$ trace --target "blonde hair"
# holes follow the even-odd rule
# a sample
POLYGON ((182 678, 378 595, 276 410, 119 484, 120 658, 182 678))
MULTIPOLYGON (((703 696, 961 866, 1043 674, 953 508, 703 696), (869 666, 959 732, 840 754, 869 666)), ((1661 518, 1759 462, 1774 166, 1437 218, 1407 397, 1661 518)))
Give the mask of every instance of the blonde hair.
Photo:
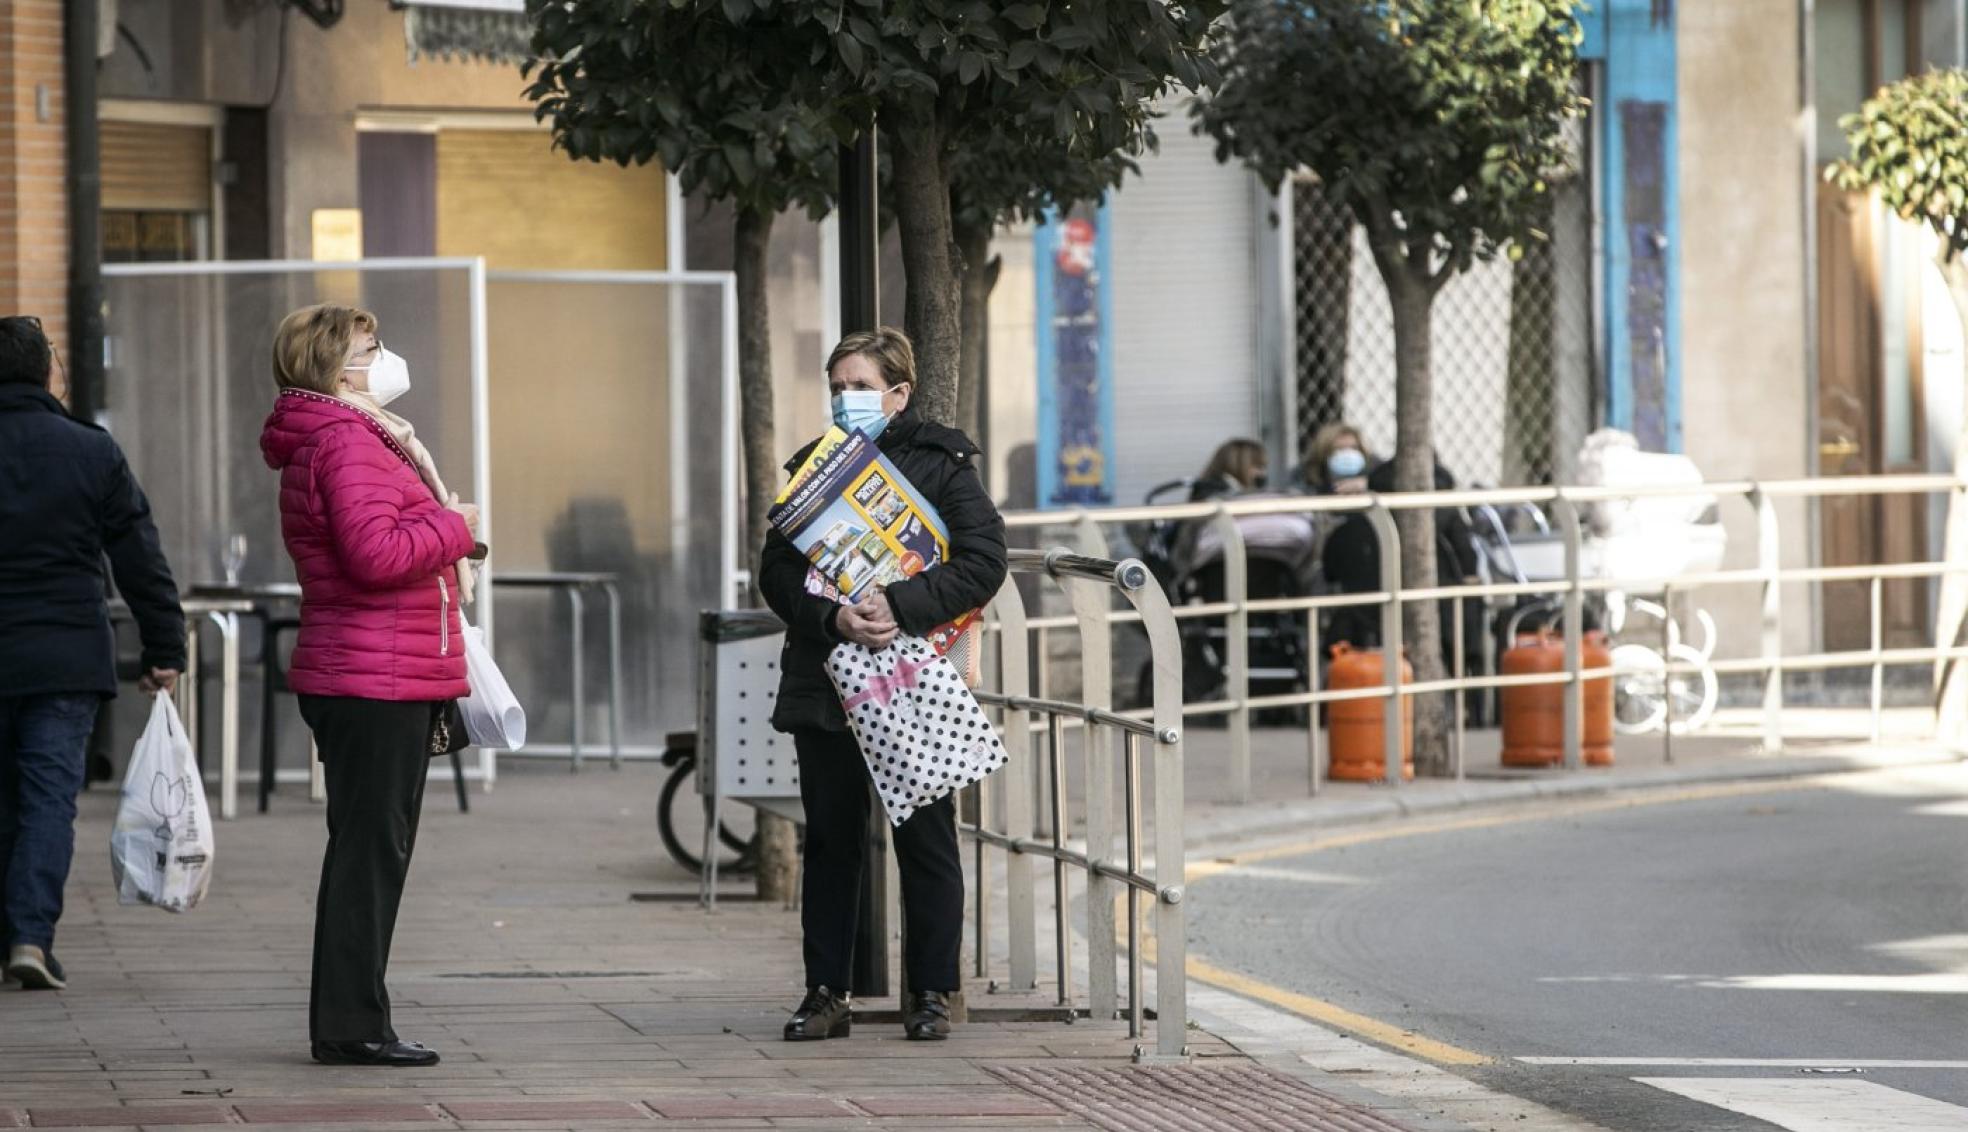
POLYGON ((272 353, 274 379, 281 389, 298 388, 334 397, 357 334, 376 332, 376 316, 364 310, 330 304, 319 304, 295 310, 283 319, 275 334, 272 353))
POLYGON ((1343 441, 1350 438, 1352 447, 1356 447, 1371 465, 1372 457, 1365 445, 1363 436, 1357 427, 1341 422, 1334 422, 1321 427, 1316 433, 1303 465, 1304 477, 1307 483, 1322 484, 1331 481, 1326 464, 1335 451, 1344 446, 1343 441))
POLYGON ((897 328, 885 326, 871 331, 859 331, 846 335, 829 355, 825 369, 829 376, 837 364, 849 357, 859 355, 868 357, 874 361, 888 387, 905 384, 914 385, 916 381, 916 368, 913 347, 907 335, 897 328))
POLYGON ((1234 438, 1222 444, 1216 451, 1203 474, 1204 479, 1233 478, 1245 488, 1254 487, 1257 469, 1268 467, 1268 455, 1262 444, 1256 440, 1245 438, 1234 438))

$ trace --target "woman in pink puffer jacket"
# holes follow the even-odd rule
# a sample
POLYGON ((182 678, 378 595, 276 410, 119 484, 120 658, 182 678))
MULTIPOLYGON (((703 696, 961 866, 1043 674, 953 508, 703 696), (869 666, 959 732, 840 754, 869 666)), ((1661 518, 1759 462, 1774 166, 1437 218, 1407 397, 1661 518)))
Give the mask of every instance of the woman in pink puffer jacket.
POLYGON ((382 407, 408 388, 407 366, 378 342, 374 315, 350 308, 322 304, 289 314, 275 335, 274 370, 280 393, 261 435, 265 460, 280 473, 281 531, 302 587, 301 623, 287 678, 318 747, 326 782, 329 837, 318 894, 309 1021, 313 1058, 328 1065, 435 1065, 439 1055, 418 1043, 401 1041, 392 1029, 384 974, 419 817, 429 756, 450 748, 449 705, 468 691, 459 606, 471 587, 468 558, 476 556, 477 509, 449 497, 409 424, 382 407))

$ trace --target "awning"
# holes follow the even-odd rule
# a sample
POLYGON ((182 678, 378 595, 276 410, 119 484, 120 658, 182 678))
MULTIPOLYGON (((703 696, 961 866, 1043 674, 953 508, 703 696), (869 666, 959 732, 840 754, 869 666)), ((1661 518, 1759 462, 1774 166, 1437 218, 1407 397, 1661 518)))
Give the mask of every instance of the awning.
POLYGON ((449 61, 479 61, 517 66, 532 57, 531 44, 532 27, 525 14, 524 0, 394 0, 397 6, 406 9, 405 33, 408 56, 413 63, 425 58, 449 61))

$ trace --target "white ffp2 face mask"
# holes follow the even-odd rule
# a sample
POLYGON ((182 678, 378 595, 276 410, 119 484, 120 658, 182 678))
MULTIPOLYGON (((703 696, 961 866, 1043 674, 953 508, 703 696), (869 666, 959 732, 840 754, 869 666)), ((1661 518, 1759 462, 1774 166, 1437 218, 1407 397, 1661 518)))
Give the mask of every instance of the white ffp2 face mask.
POLYGON ((369 394, 382 406, 386 406, 409 391, 411 384, 407 364, 403 358, 386 348, 380 348, 377 356, 368 366, 350 366, 346 369, 364 371, 368 373, 369 394))

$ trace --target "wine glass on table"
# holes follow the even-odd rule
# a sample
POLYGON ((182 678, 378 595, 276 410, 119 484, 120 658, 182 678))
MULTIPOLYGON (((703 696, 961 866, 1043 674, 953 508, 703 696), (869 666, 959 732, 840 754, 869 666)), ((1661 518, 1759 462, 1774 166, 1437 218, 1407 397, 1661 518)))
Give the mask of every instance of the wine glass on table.
POLYGON ((240 575, 248 553, 248 539, 244 534, 233 533, 226 540, 222 553, 222 565, 227 587, 236 589, 240 584, 240 575))

